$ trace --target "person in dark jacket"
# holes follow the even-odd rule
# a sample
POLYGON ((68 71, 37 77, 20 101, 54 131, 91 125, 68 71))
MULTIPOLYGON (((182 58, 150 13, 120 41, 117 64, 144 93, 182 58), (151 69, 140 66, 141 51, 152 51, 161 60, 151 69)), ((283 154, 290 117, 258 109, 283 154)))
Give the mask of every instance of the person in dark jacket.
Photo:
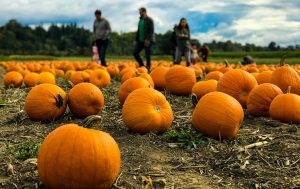
POLYGON ((101 62, 101 65, 106 66, 106 51, 108 46, 109 36, 111 32, 111 28, 109 23, 105 18, 101 16, 101 12, 100 10, 96 10, 95 12, 95 16, 96 18, 94 22, 93 29, 94 36, 95 42, 97 47, 101 62))
POLYGON ((190 33, 189 26, 186 19, 185 18, 181 18, 178 27, 175 29, 176 33, 176 41, 177 45, 176 50, 176 58, 175 62, 176 64, 180 64, 182 55, 184 53, 186 59, 187 65, 188 66, 190 65, 191 61, 191 48, 190 37, 190 33))
POLYGON ((241 62, 242 65, 245 65, 254 63, 254 62, 253 58, 249 55, 245 55, 243 58, 243 60, 241 62))
POLYGON ((208 60, 209 51, 209 47, 207 45, 203 45, 200 49, 201 55, 203 62, 207 62, 208 60))
POLYGON ((176 28, 179 26, 176 24, 175 23, 172 34, 171 35, 170 41, 172 45, 171 49, 172 59, 173 57, 173 62, 175 65, 176 61, 176 56, 175 56, 177 44, 176 32, 176 28))
POLYGON ((150 71, 151 61, 151 47, 154 41, 155 41, 154 34, 154 23, 152 19, 147 14, 147 9, 143 7, 139 9, 139 11, 140 17, 136 34, 135 43, 134 53, 133 54, 136 60, 139 64, 140 66, 144 66, 143 60, 140 56, 140 52, 144 49, 145 50, 146 60, 146 65, 149 71, 150 71))

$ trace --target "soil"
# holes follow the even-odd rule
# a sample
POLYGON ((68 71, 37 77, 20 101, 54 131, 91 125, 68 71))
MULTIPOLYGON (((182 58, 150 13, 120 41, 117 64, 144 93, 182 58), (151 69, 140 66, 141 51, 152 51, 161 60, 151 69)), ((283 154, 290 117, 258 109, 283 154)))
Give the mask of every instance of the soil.
MULTIPOLYGON (((105 107, 101 114, 102 122, 93 128, 100 129, 111 134, 119 145, 122 156, 122 163, 120 175, 112 188, 179 188, 195 189, 204 188, 284 188, 300 188, 300 132, 299 125, 282 123, 266 118, 253 118, 245 111, 245 117, 236 140, 232 141, 219 141, 212 139, 208 139, 208 143, 194 150, 189 150, 172 145, 172 141, 164 135, 157 135, 152 133, 143 135, 128 132, 121 118, 121 108, 118 102, 117 95, 120 82, 114 78, 110 87, 101 89, 105 97, 105 107), (255 146, 246 146, 251 144, 255 146)), ((13 105, 0 106, 0 188, 45 188, 38 177, 36 156, 25 160, 18 160, 13 152, 7 147, 21 144, 29 139, 41 143, 47 134, 63 123, 80 122, 81 120, 74 118, 68 109, 63 118, 47 124, 31 121, 26 115, 24 108, 25 97, 30 89, 26 88, 14 89, 4 89, 2 79, 5 72, 3 68, 0 68, 1 82, 0 100, 13 101, 13 105)), ((191 118, 193 107, 189 97, 175 96, 164 92, 174 111, 174 119, 171 129, 188 129, 192 127, 191 118)), ((68 91, 71 86, 62 79, 58 79, 58 85, 68 91)))

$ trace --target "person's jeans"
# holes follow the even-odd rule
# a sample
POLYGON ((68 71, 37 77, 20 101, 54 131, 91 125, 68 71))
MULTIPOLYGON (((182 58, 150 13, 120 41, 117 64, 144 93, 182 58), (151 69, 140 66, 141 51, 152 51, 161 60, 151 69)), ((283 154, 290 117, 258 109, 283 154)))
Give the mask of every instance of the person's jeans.
POLYGON ((146 67, 149 68, 150 68, 151 64, 151 48, 152 44, 151 43, 147 46, 145 46, 143 42, 136 42, 136 44, 134 50, 133 55, 135 59, 139 64, 140 66, 144 66, 143 60, 142 59, 140 55, 140 53, 144 48, 145 50, 146 60, 147 62, 146 67))
POLYGON ((108 39, 103 40, 101 39, 97 39, 96 41, 96 45, 98 49, 98 53, 101 61, 101 65, 106 66, 106 52, 108 45, 108 41, 109 43, 108 39))
POLYGON ((191 61, 191 54, 190 50, 185 51, 181 51, 177 46, 176 51, 176 53, 175 58, 176 56, 175 60, 176 64, 180 64, 182 57, 183 52, 186 59, 187 65, 188 66, 189 66, 191 61))

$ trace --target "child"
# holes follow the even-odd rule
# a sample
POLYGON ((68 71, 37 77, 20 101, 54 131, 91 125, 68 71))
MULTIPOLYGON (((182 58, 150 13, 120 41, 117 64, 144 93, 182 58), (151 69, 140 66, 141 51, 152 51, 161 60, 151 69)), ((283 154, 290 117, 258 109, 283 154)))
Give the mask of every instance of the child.
POLYGON ((194 44, 193 43, 191 50, 191 63, 194 64, 198 61, 200 60, 200 58, 198 54, 198 49, 196 45, 194 44))
POLYGON ((96 61, 96 63, 99 63, 99 58, 98 49, 95 42, 93 42, 92 49, 93 54, 92 59, 92 61, 96 61))

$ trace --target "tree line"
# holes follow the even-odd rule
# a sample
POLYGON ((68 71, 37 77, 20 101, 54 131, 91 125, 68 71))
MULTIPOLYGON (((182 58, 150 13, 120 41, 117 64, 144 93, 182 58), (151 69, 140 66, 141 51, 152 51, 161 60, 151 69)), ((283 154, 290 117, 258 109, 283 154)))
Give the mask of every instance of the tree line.
MULTIPOLYGON (((60 25, 53 24, 46 30, 41 26, 34 27, 24 26, 16 20, 10 20, 4 25, 0 27, 0 55, 7 55, 15 54, 26 55, 41 55, 68 56, 87 56, 91 55, 91 47, 93 40, 93 35, 91 31, 79 26, 75 23, 60 25)), ((291 50, 300 50, 300 45, 281 47, 274 42, 270 42, 268 46, 264 47, 253 44, 247 43, 244 45, 240 43, 230 41, 230 40, 223 42, 213 40, 211 43, 205 43, 212 51, 231 52, 245 51, 249 52, 254 51, 268 51, 291 50)), ((110 55, 131 55, 133 48, 133 42, 135 38, 135 32, 130 32, 120 33, 116 32, 112 32, 110 36, 110 44, 107 52, 110 55)), ((172 32, 171 30, 161 34, 156 34, 156 42, 153 48, 153 54, 160 55, 166 55, 172 53, 172 47, 171 38, 172 32)), ((199 45, 205 45, 196 39, 192 39, 192 43, 199 45)))

